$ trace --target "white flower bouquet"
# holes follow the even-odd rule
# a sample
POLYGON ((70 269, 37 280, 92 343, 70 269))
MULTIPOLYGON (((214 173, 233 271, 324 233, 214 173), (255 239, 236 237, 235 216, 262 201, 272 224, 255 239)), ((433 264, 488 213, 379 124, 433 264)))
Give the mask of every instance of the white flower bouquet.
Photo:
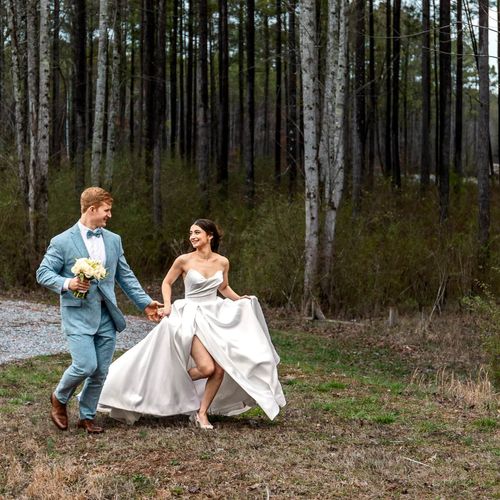
MULTIPOLYGON (((99 281, 103 279, 107 276, 107 271, 99 260, 96 260, 88 258, 77 258, 74 265, 70 271, 82 281, 86 280, 89 281, 93 279, 99 281)), ((77 298, 81 299, 85 299, 88 292, 73 291, 73 295, 77 298)))

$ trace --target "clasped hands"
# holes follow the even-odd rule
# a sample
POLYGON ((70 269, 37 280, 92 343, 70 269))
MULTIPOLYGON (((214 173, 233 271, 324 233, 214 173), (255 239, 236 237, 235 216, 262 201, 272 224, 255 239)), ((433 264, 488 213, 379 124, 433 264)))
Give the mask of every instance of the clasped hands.
POLYGON ((160 310, 163 306, 163 304, 157 301, 153 300, 145 309, 144 311, 147 317, 150 321, 158 322, 162 319, 163 315, 162 315, 160 310))

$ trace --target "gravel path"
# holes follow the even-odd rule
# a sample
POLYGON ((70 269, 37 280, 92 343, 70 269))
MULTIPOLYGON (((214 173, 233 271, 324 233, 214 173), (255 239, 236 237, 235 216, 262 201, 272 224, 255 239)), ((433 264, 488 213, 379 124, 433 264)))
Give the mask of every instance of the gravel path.
MULTIPOLYGON (((45 304, 22 301, 0 300, 0 364, 10 361, 28 358, 38 355, 53 354, 67 351, 67 344, 64 336, 61 331, 59 307, 45 304)), ((148 334, 154 325, 147 320, 132 316, 127 316, 127 328, 117 336, 117 349, 129 349, 148 334)))

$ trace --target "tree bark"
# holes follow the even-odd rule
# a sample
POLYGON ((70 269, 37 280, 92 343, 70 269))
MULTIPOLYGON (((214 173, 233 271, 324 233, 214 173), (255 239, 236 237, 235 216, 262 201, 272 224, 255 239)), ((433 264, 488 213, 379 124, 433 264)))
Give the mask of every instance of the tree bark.
POLYGON ((244 151, 246 177, 245 180, 245 192, 247 203, 250 207, 254 204, 255 188, 254 159, 255 110, 255 0, 247 0, 246 39, 246 46, 247 62, 246 67, 247 99, 245 128, 244 151))
POLYGON ((297 108, 297 58, 296 35, 296 0, 290 0, 288 8, 288 65, 287 72, 288 84, 287 107, 287 125, 286 142, 288 179, 288 191, 290 201, 294 198, 297 186, 298 161, 298 142, 299 128, 297 108))
POLYGON ((317 295, 319 247, 319 175, 318 152, 318 124, 319 88, 316 83, 318 63, 318 55, 316 35, 316 0, 301 0, 300 42, 302 82, 303 90, 304 142, 305 203, 305 252, 304 275, 304 292, 302 310, 304 315, 315 317, 319 307, 317 295))
POLYGON ((178 56, 177 52, 179 5, 179 0, 173 0, 172 27, 170 41, 170 125, 170 151, 172 156, 175 156, 176 152, 178 131, 177 130, 177 62, 178 56))
POLYGON ((352 185, 352 193, 353 215, 355 218, 359 214, 361 207, 362 185, 363 175, 365 168, 365 139, 366 135, 365 98, 365 4, 366 0, 356 0, 355 8, 356 16, 355 61, 355 130, 353 154, 352 185))
POLYGON ((219 129, 219 155, 217 163, 217 182, 220 186, 223 197, 227 197, 228 191, 228 172, 229 150, 229 42, 228 19, 228 7, 227 0, 219 0, 219 117, 218 121, 219 129))
POLYGON ((457 20, 456 65, 456 81, 455 104, 455 120, 454 149, 454 170, 456 177, 456 187, 458 188, 463 175, 462 156, 462 149, 463 109, 463 34, 462 11, 462 0, 457 0, 457 20))
POLYGON ((401 189, 401 173, 399 147, 399 91, 400 69, 400 28, 401 6, 401 0, 394 0, 393 21, 393 56, 392 85, 392 108, 391 131, 391 144, 392 150, 391 159, 392 163, 391 176, 393 188, 401 189))
POLYGON ((276 46, 275 50, 276 54, 275 67, 276 80, 275 101, 275 124, 274 147, 274 181, 276 186, 279 186, 281 178, 281 121, 282 123, 281 109, 282 91, 281 93, 282 83, 282 43, 281 0, 276 0, 276 46))
POLYGON ((114 163, 116 151, 117 135, 117 131, 119 119, 119 111, 121 87, 120 69, 122 56, 121 31, 120 25, 122 21, 122 9, 121 0, 116 0, 113 27, 113 38, 110 45, 112 51, 111 74, 111 92, 108 109, 108 131, 106 149, 106 163, 103 184, 108 191, 112 191, 114 163))
POLYGON ((450 25, 451 20, 450 13, 450 0, 441 0, 440 4, 439 55, 440 112, 439 157, 439 191, 440 209, 439 218, 440 222, 444 222, 448 219, 449 211, 449 179, 450 157, 451 117, 451 48, 450 25))
POLYGON ((24 104, 26 99, 26 91, 24 87, 24 77, 21 59, 22 58, 19 29, 22 22, 21 18, 22 14, 17 7, 17 2, 14 0, 8 0, 6 5, 11 41, 12 75, 15 119, 15 132, 18 168, 19 185, 24 206, 28 208, 28 170, 26 162, 25 141, 26 117, 24 104))
POLYGON ((490 213, 489 154, 489 70, 488 57, 489 53, 488 40, 488 24, 489 20, 488 15, 488 0, 479 0, 479 51, 478 55, 479 77, 479 92, 478 149, 478 203, 479 207, 478 216, 480 256, 479 262, 483 270, 487 265, 489 251, 490 213))
POLYGON ((197 78, 198 98, 197 129, 196 160, 199 182, 201 201, 203 210, 208 211, 210 205, 209 190, 209 142, 208 129, 209 125, 208 121, 209 117, 208 92, 209 83, 208 78, 208 23, 207 0, 201 0, 198 2, 199 14, 199 59, 199 77, 197 78))
POLYGON ((391 175, 392 169, 392 142, 391 137, 392 111, 392 50, 391 5, 391 0, 386 0, 386 50, 385 54, 386 74, 386 106, 385 129, 385 164, 384 173, 387 177, 391 175))
POLYGON ((103 149, 104 120, 105 108, 106 80, 107 42, 108 8, 108 0, 100 0, 99 5, 99 34, 98 53, 97 76, 96 88, 95 109, 92 144, 91 173, 91 184, 97 187, 101 181, 101 172, 100 172, 103 149))
POLYGON ((422 9, 422 104, 422 145, 420 163, 420 189, 422 194, 426 192, 429 186, 430 178, 431 150, 430 139, 431 113, 431 70, 430 47, 431 36, 430 33, 430 0, 423 0, 422 9))
POLYGON ((372 191, 374 184, 375 147, 375 141, 377 126, 376 119, 377 97, 376 93, 377 91, 375 75, 375 38, 374 19, 373 4, 374 0, 369 0, 369 95, 370 95, 367 121, 368 135, 367 186, 368 190, 372 191))

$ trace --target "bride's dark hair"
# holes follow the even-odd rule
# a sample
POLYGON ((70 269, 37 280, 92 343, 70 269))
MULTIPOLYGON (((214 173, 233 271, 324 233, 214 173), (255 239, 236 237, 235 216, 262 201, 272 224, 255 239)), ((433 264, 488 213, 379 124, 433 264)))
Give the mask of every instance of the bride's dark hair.
POLYGON ((217 252, 219 247, 220 240, 222 239, 222 232, 215 223, 211 220, 202 218, 197 220, 193 222, 193 225, 197 225, 212 237, 211 242, 211 247, 212 251, 217 252))

